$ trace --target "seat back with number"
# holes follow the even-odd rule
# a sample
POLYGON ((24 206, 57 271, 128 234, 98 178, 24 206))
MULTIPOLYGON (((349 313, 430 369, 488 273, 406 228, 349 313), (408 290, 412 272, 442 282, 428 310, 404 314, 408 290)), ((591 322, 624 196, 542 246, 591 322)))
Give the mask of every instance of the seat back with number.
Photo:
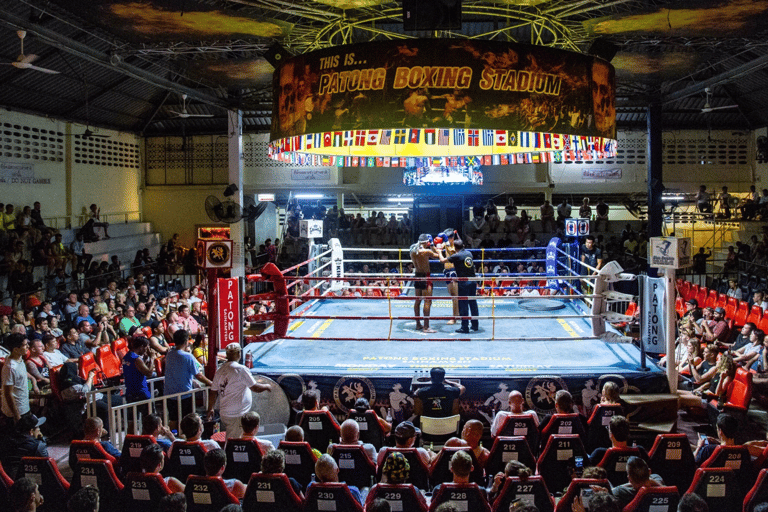
POLYGON ((593 409, 588 422, 587 433, 586 448, 590 453, 599 447, 610 447, 611 443, 608 432, 608 426, 613 416, 619 415, 623 415, 623 409, 621 405, 617 404, 597 404, 593 409))
POLYGON ((377 451, 381 449, 384 443, 384 433, 379 423, 377 414, 371 409, 362 414, 353 409, 349 413, 348 418, 356 421, 359 426, 359 440, 365 443, 370 443, 375 447, 377 451))
POLYGON ((191 475, 186 481, 185 493, 188 512, 218 512, 225 506, 229 504, 239 504, 239 500, 229 490, 221 477, 191 475))
POLYGON ((734 471, 737 484, 740 490, 742 500, 755 482, 755 474, 753 465, 749 451, 746 446, 733 446, 719 445, 708 459, 701 464, 700 468, 728 468, 734 471))
POLYGON ((125 484, 123 491, 123 500, 125 504, 125 510, 132 512, 154 512, 157 510, 159 501, 165 496, 172 494, 171 488, 169 488, 161 475, 157 473, 149 473, 131 472, 126 475, 125 484))
POLYGON ((285 473, 290 477, 295 479, 305 489, 310 482, 317 458, 312 452, 310 445, 306 442, 296 442, 280 441, 278 448, 284 452, 285 456, 285 473))
POLYGON ((518 415, 508 415, 504 420, 496 435, 498 436, 511 437, 524 436, 527 441, 532 453, 538 450, 538 438, 539 434, 538 430, 537 421, 533 414, 520 414, 518 415))
POLYGON ((586 432, 584 431, 581 419, 577 413, 562 414, 558 413, 552 415, 550 421, 542 429, 540 437, 540 445, 542 448, 546 446, 548 440, 551 435, 565 435, 574 434, 579 435, 583 443, 586 439, 586 432))
POLYGON ((66 505, 70 484, 64 478, 59 471, 55 459, 48 457, 23 457, 21 461, 21 465, 17 474, 17 478, 22 477, 28 478, 38 485, 41 493, 45 498, 45 503, 36 510, 42 512, 47 512, 52 511, 61 512, 66 511, 66 505))
POLYGON ((363 507, 352 495, 346 483, 340 482, 328 482, 324 483, 315 483, 306 491, 305 512, 320 512, 324 511, 345 512, 363 512, 363 507))
POLYGON ((243 512, 302 512, 304 505, 302 498, 295 492, 286 474, 275 474, 253 473, 250 478, 243 502, 243 512))
POLYGON ((677 510, 680 497, 677 487, 671 486, 663 486, 659 487, 642 487, 631 502, 623 508, 623 512, 676 512, 677 510))
POLYGON ((450 461, 456 451, 466 451, 470 456, 472 460, 473 469, 469 477, 470 482, 476 483, 479 485, 485 485, 484 469, 479 463, 473 451, 467 447, 443 447, 440 451, 432 463, 430 471, 430 486, 432 487, 445 482, 450 482, 454 479, 449 467, 450 461))
POLYGON ((569 484, 570 478, 567 469, 572 458, 580 456, 586 458, 586 454, 581 439, 577 434, 563 435, 556 434, 549 437, 548 441, 537 462, 537 473, 543 477, 549 489, 556 490, 562 490, 569 484))
POLYGON ((107 511, 121 510, 123 506, 121 496, 124 487, 118 478, 110 461, 99 459, 80 459, 76 470, 73 475, 69 491, 71 495, 83 487, 92 486, 98 489, 100 497, 100 509, 107 511))
POLYGON ((225 447, 227 462, 223 478, 236 478, 242 482, 247 483, 253 473, 260 471, 261 459, 263 455, 260 447, 255 439, 227 439, 225 447))
POLYGON ((78 363, 78 368, 79 376, 84 380, 88 380, 88 375, 91 370, 96 370, 94 377, 94 386, 97 386, 101 384, 101 380, 102 374, 101 369, 96 362, 94 354, 89 351, 80 356, 78 363))
POLYGON ((124 440, 120 460, 120 466, 122 474, 126 474, 129 472, 141 472, 140 456, 142 451, 147 445, 156 444, 156 439, 150 435, 135 435, 127 434, 124 440))
MULTIPOLYGON (((418 454, 417 448, 396 448, 389 447, 385 449, 383 456, 379 460, 385 461, 389 453, 396 452, 402 453, 408 462, 410 467, 409 477, 406 483, 412 484, 417 488, 425 491, 429 489, 429 468, 418 454)), ((383 463, 377 466, 377 472, 376 481, 382 481, 382 475, 383 463)))
POLYGON ((362 445, 348 445, 339 444, 333 445, 331 455, 336 462, 339 468, 339 480, 356 487, 361 488, 371 486, 371 481, 375 479, 376 473, 376 466, 370 459, 364 450, 362 445))
POLYGON ((114 466, 118 462, 113 456, 108 454, 102 446, 97 440, 72 440, 69 451, 69 464, 73 471, 77 474, 77 467, 81 459, 96 459, 109 460, 114 466))
POLYGON ((9 495, 9 490, 13 484, 13 480, 7 474, 0 463, 0 510, 10 510, 9 495))
POLYGON ((753 512, 756 505, 757 505, 763 502, 768 502, 768 470, 762 468, 754 484, 746 496, 743 505, 743 512, 753 512))
POLYGON ((462 484, 454 483, 443 483, 433 497, 430 506, 429 511, 434 512, 438 506, 445 502, 450 502, 455 503, 457 509, 462 511, 481 512, 492 512, 485 496, 481 491, 477 484, 473 483, 462 484))
POLYGON ((565 494, 556 505, 555 512, 571 512, 573 502, 577 496, 580 496, 582 489, 589 488, 594 485, 606 488, 610 488, 610 483, 604 479, 596 479, 574 478, 569 485, 565 494))
POLYGON ((707 502, 709 510, 720 512, 740 512, 742 509, 743 499, 738 498, 740 493, 735 477, 734 470, 726 468, 700 468, 695 471, 693 481, 687 492, 692 492, 697 494, 707 502))
POLYGON ((512 437, 499 437, 494 438, 494 440, 485 467, 487 475, 494 475, 499 472, 503 472, 507 462, 514 460, 518 461, 533 469, 536 463, 525 437, 520 436, 512 437))
POLYGON ((697 466, 686 434, 658 434, 649 455, 649 464, 653 472, 661 476, 666 484, 670 486, 676 486, 681 492, 689 487, 697 466))
POLYGON ((507 512, 512 501, 519 499, 523 505, 535 505, 540 512, 553 512, 555 508, 554 500, 550 494, 544 481, 541 476, 531 476, 524 483, 520 478, 514 477, 506 478, 499 495, 493 503, 493 512, 507 512))
POLYGON ((206 475, 203 462, 205 454, 207 451, 204 445, 199 442, 184 442, 178 441, 173 443, 171 449, 168 460, 162 473, 167 476, 172 476, 178 479, 184 483, 190 475, 206 475))
POLYGON ((638 448, 630 447, 623 448, 611 447, 606 452, 602 459, 597 466, 604 468, 608 475, 608 479, 613 486, 621 485, 628 482, 628 478, 626 468, 628 459, 633 456, 642 457, 640 450, 638 448))
POLYGON ((126 338, 117 338, 112 344, 113 352, 120 362, 123 358, 127 354, 129 350, 127 340, 126 338))
POLYGON ((305 440, 313 448, 317 449, 322 453, 326 452, 329 444, 338 440, 340 436, 340 427, 329 411, 319 410, 321 411, 305 411, 301 413, 298 423, 303 429, 305 436, 305 440))
POLYGON ((391 511, 416 512, 427 512, 428 506, 425 500, 419 491, 411 484, 399 484, 395 485, 380 483, 371 488, 367 496, 365 506, 367 511, 375 499, 383 499, 389 503, 391 511))

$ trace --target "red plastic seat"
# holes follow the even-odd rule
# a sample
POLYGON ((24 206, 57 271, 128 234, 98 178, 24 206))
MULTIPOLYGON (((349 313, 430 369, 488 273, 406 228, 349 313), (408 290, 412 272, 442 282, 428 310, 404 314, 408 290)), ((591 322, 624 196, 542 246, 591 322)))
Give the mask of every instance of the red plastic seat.
POLYGON ((185 493, 188 512, 218 512, 225 506, 229 504, 239 505, 239 500, 229 490, 221 477, 190 475, 186 481, 185 493))
POLYGON ((73 440, 70 445, 69 452, 69 465, 75 472, 80 460, 87 459, 96 459, 107 460, 116 465, 118 461, 111 455, 109 455, 99 442, 95 440, 73 440))
POLYGON ((725 468, 700 468, 696 470, 693 481, 687 492, 697 494, 707 502, 709 510, 720 512, 741 512, 743 503, 743 496, 740 496, 740 491, 737 484, 733 470, 725 468))
POLYGON ((569 485, 565 494, 556 505, 555 512, 572 512, 572 504, 576 496, 580 496, 581 490, 585 488, 589 488, 594 485, 606 488, 610 488, 610 484, 608 480, 600 479, 594 479, 574 478, 569 485))
POLYGON ((597 466, 604 468, 608 475, 608 479, 613 486, 618 486, 628 482, 626 467, 628 459, 633 456, 641 457, 641 453, 639 449, 634 447, 619 448, 615 447, 611 447, 606 452, 602 459, 597 466))
POLYGON ((317 512, 333 510, 337 512, 363 512, 363 506, 352 496, 346 483, 340 482, 315 483, 307 490, 305 504, 305 512, 317 512))
POLYGON ((743 504, 743 512, 754 512, 754 507, 763 502, 768 502, 768 470, 762 468, 754 484, 745 497, 743 504))
POLYGON ((711 456, 701 464, 700 468, 725 468, 733 470, 737 487, 741 490, 740 497, 742 498, 746 495, 754 482, 755 478, 755 473, 749 450, 746 446, 742 445, 719 445, 715 449, 711 456))
POLYGON ((48 505, 52 508, 45 508, 48 510, 65 511, 70 484, 60 473, 56 462, 53 458, 39 457, 23 457, 16 478, 25 477, 38 484, 40 492, 45 498, 48 505))
POLYGON ((531 468, 535 468, 535 460, 525 438, 521 436, 513 437, 507 437, 499 436, 494 439, 485 467, 487 475, 494 475, 499 472, 503 472, 508 461, 516 460, 531 468))
POLYGON ((141 472, 140 455, 144 448, 151 444, 157 444, 155 437, 150 435, 137 435, 127 434, 124 439, 120 460, 120 467, 123 474, 130 472, 141 472))
POLYGON ((50 368, 49 372, 51 389, 54 395, 60 402, 64 402, 63 398, 61 394, 62 388, 61 390, 59 374, 61 369, 63 365, 59 365, 54 367, 50 368))
POLYGON ((359 440, 363 442, 372 444, 377 450, 381 449, 384 443, 384 433, 378 420, 378 416, 373 410, 369 410, 362 414, 353 409, 349 413, 348 418, 354 420, 358 423, 360 432, 359 436, 359 440))
POLYGON ((688 300, 688 297, 691 291, 691 284, 689 281, 683 280, 682 279, 682 283, 679 283, 678 290, 680 294, 684 301, 688 300))
POLYGON ((711 289, 708 293, 705 303, 705 307, 709 307, 713 308, 717 307, 718 299, 718 294, 717 290, 713 289, 711 289))
POLYGON ((477 512, 491 512, 490 506, 487 501, 485 494, 481 491, 477 484, 473 483, 457 484, 459 483, 445 483, 440 486, 438 491, 434 494, 430 505, 429 512, 434 512, 438 506, 445 502, 449 501, 457 504, 457 509, 466 511, 477 512))
POLYGON ((149 473, 131 472, 126 475, 125 486, 123 493, 123 498, 125 505, 125 510, 133 512, 156 512, 159 500, 168 495, 172 494, 172 492, 161 475, 157 473, 149 473))
POLYGON ((593 409, 588 421, 587 432, 586 449, 591 453, 595 448, 609 446, 611 444, 608 432, 608 426, 613 416, 619 415, 623 415, 623 409, 621 405, 617 404, 597 404, 593 409))
POLYGON ((456 451, 466 451, 470 456, 472 460, 473 469, 469 477, 470 482, 476 483, 483 486, 485 482, 484 475, 484 469, 479 463, 473 451, 467 447, 443 447, 440 451, 432 463, 430 470, 430 486, 433 487, 439 484, 452 481, 453 476, 449 468, 450 460, 456 451))
POLYGON ((579 414, 575 413, 563 414, 557 413, 552 415, 548 424, 543 427, 540 436, 540 446, 545 446, 549 437, 555 434, 563 435, 572 434, 577 434, 581 438, 582 442, 586 441, 586 435, 579 414))
POLYGON ((129 350, 126 338, 117 338, 112 344, 112 348, 113 352, 118 359, 118 360, 122 361, 123 357, 126 355, 129 350))
POLYGON ((244 512, 303 512, 304 504, 303 498, 297 495, 286 474, 275 474, 253 473, 248 483, 242 506, 244 512))
POLYGON ((763 315, 763 316, 758 324, 756 324, 756 327, 764 332, 768 332, 765 330, 768 329, 768 315, 763 315))
POLYGON ((715 308, 716 307, 720 307, 724 309, 726 308, 728 296, 724 293, 718 293, 718 297, 717 300, 715 308))
POLYGON ((313 453, 309 443, 305 442, 296 442, 280 441, 278 448, 284 452, 286 461, 285 472, 288 476, 295 479, 305 489, 310 482, 317 458, 313 453))
POLYGON ((667 485, 675 486, 680 490, 687 489, 690 485, 697 466, 686 434, 658 434, 649 455, 649 465, 654 473, 659 474, 667 485))
POLYGON ((685 299, 685 303, 692 299, 696 299, 699 293, 699 288, 700 288, 698 284, 692 284, 685 299))
POLYGON ((546 485, 542 477, 538 476, 531 476, 524 483, 517 477, 507 478, 499 494, 493 503, 492 512, 506 512, 510 510, 510 503, 515 500, 520 500, 523 504, 536 506, 539 512, 554 512, 555 508, 555 502, 546 485))
POLYGON ((177 441, 172 444, 171 450, 163 472, 164 475, 175 477, 184 483, 190 475, 205 475, 205 471, 203 462, 205 454, 207 450, 201 442, 185 442, 177 441))
POLYGON ((708 294, 708 288, 701 286, 703 287, 700 287, 695 297, 698 303, 698 306, 701 308, 705 307, 706 302, 708 294))
POLYGON ((727 299, 725 308, 726 312, 726 318, 733 319, 735 318, 738 309, 739 303, 738 299, 732 297, 728 297, 727 299))
POLYGON ((122 366, 121 362, 114 354, 108 345, 102 345, 98 347, 96 354, 96 360, 106 379, 119 378, 122 374, 122 366))
MULTIPOLYGON (((385 461, 389 453, 396 452, 402 453, 408 462, 410 467, 410 472, 408 480, 404 483, 410 483, 419 489, 424 490, 429 490, 429 468, 424 461, 418 454, 417 448, 403 448, 389 447, 384 450, 384 453, 379 460, 385 461)), ((382 481, 382 470, 384 463, 378 465, 377 470, 377 474, 376 481, 382 481)))
POLYGON ((685 313, 686 310, 685 303, 682 297, 677 297, 675 304, 675 310, 678 315, 678 316, 682 317, 685 313))
POLYGON ((330 453, 336 462, 339 468, 339 480, 356 487, 359 489, 371 486, 371 481, 375 479, 376 473, 376 464, 372 462, 364 450, 362 445, 349 445, 337 444, 332 446, 332 452, 330 453))
POLYGON ((158 357, 155 358, 155 369, 154 367, 155 373, 159 376, 164 376, 165 362, 165 355, 158 357))
POLYGON ((576 434, 564 435, 553 434, 549 439, 537 462, 537 473, 543 477, 549 489, 564 489, 570 483, 570 476, 567 470, 571 458, 580 456, 586 459, 587 455, 585 451, 580 437, 576 434))
POLYGON ((9 501, 8 501, 10 488, 13 484, 13 480, 8 476, 3 467, 0 463, 0 509, 6 510, 10 510, 11 507, 9 501))
POLYGON ((304 431, 305 437, 305 441, 309 443, 311 447, 317 449, 322 453, 326 453, 329 443, 339 439, 340 435, 340 428, 336 420, 330 412, 325 410, 317 411, 305 411, 301 413, 298 423, 304 431))
POLYGON ((734 324, 739 327, 743 326, 746 322, 749 312, 748 307, 748 303, 744 301, 739 301, 738 308, 734 316, 734 324))
MULTIPOLYGON (((753 388, 753 373, 740 367, 737 367, 735 376, 728 388, 726 394, 726 400, 722 407, 726 412, 737 413, 746 413, 749 407, 751 401, 753 388)), ((713 406, 717 408, 717 402, 713 406)))
POLYGON ((762 318, 763 314, 762 308, 758 305, 753 305, 750 310, 749 314, 747 317, 746 322, 751 322, 755 324, 755 325, 759 324, 762 318))
POLYGON ((96 487, 99 491, 100 499, 100 509, 107 511, 118 510, 122 508, 122 493, 124 486, 117 476, 111 462, 107 460, 99 459, 80 459, 78 462, 78 467, 73 476, 69 491, 71 496, 83 487, 90 486, 96 487))
POLYGON ((537 452, 539 443, 538 438, 539 436, 537 418, 532 414, 513 414, 505 417, 503 422, 496 434, 497 436, 512 437, 522 436, 525 437, 532 452, 537 452))
POLYGON ((673 486, 660 486, 658 487, 642 487, 631 502, 624 507, 623 512, 646 512, 650 511, 657 512, 676 512, 678 508, 678 504, 680 499, 680 495, 677 488, 673 486))
POLYGON ((227 463, 223 477, 228 479, 235 478, 246 484, 250 480, 252 473, 259 471, 263 454, 261 449, 256 440, 252 439, 227 439, 225 447, 225 451, 227 459, 227 463))
POLYGON ((81 355, 78 362, 78 366, 79 376, 84 380, 88 380, 88 375, 91 370, 96 370, 94 377, 94 385, 97 386, 101 384, 101 378, 102 374, 101 369, 96 362, 94 354, 90 351, 81 355))
POLYGON ((367 496, 365 504, 365 508, 367 511, 375 499, 380 498, 389 502, 391 510, 396 510, 412 512, 428 512, 428 506, 421 492, 411 484, 400 484, 396 485, 381 483, 372 487, 367 496))

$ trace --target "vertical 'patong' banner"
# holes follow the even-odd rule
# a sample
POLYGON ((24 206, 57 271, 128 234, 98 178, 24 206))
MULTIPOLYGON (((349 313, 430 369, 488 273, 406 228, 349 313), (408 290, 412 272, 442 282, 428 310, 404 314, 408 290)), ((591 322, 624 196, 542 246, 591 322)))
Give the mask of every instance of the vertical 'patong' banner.
POLYGON ((240 293, 239 278, 228 278, 226 279, 218 279, 217 284, 218 308, 219 308, 218 315, 219 348, 225 348, 229 343, 240 342, 240 331, 241 319, 240 314, 242 301, 240 293))

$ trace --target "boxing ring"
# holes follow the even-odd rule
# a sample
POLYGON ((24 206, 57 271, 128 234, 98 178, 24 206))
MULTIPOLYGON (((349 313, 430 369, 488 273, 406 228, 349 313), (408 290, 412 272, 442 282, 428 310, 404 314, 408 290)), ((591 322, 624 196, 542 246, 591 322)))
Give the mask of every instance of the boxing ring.
POLYGON ((281 272, 272 267, 247 278, 250 282, 269 280, 275 288, 272 292, 247 297, 245 302, 267 298, 276 301, 273 313, 253 317, 276 322, 260 336, 247 339, 244 353, 254 372, 277 381, 291 400, 297 400, 304 390, 313 389, 320 393, 321 403, 344 415, 359 397, 365 397, 385 416, 408 419, 413 403, 409 391, 428 380, 428 370, 435 366, 445 367, 448 379, 460 381, 467 389, 461 403, 463 416, 489 422, 495 411, 508 407, 506 398, 513 389, 522 392, 529 407, 545 415, 553 410, 556 390, 568 389, 586 413, 599 399, 599 390, 608 379, 617 383, 623 393, 661 393, 669 390, 665 374, 649 360, 643 366, 639 349, 609 324, 630 319, 622 314, 632 296, 612 291, 612 284, 635 277, 622 274, 619 266, 613 262, 599 272, 579 261, 577 244, 565 244, 555 237, 547 247, 473 250, 474 262, 491 265, 525 263, 539 271, 514 273, 478 274, 479 330, 469 334, 457 333, 452 301, 440 263, 434 260, 430 280, 433 284, 430 324, 434 334, 415 329, 413 276, 405 272, 410 259, 407 249, 342 248, 336 239, 327 246, 314 246, 311 260, 281 272), (382 263, 381 255, 388 252, 387 272, 349 272, 355 266, 382 263))

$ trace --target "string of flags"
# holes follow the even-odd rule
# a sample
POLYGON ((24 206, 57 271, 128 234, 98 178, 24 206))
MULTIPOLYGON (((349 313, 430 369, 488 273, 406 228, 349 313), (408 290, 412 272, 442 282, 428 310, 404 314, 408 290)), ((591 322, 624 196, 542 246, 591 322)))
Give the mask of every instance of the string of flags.
POLYGON ((559 163, 574 161, 607 159, 616 157, 616 140, 599 137, 504 130, 451 128, 404 128, 392 129, 350 130, 299 135, 271 141, 268 147, 268 154, 271 158, 291 164, 318 166, 378 167, 497 165, 552 162, 559 163), (472 148, 473 156, 391 156, 391 153, 406 152, 407 146, 434 146, 429 152, 438 151, 440 146, 447 148, 472 148), (357 148, 374 146, 382 148, 382 153, 390 153, 390 156, 363 156, 322 154, 324 148, 357 148), (384 152, 384 146, 403 146, 387 148, 384 152))

